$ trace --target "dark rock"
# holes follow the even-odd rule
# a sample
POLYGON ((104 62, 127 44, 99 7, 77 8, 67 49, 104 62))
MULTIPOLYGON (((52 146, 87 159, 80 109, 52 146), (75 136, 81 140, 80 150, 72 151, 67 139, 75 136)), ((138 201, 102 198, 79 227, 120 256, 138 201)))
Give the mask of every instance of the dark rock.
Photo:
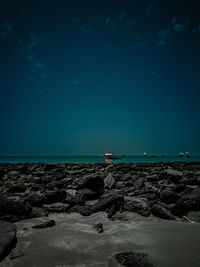
POLYGON ((46 197, 45 203, 47 204, 51 204, 57 202, 59 202, 65 199, 67 195, 66 191, 64 190, 56 190, 54 191, 46 191, 45 197, 46 197))
POLYGON ((4 259, 9 253, 11 250, 15 245, 17 240, 16 235, 16 228, 15 224, 9 222, 1 221, 0 219, 0 261, 4 259))
POLYGON ((169 179, 172 179, 174 183, 178 183, 182 177, 183 175, 183 173, 179 171, 169 168, 165 171, 165 173, 169 179))
POLYGON ((32 228, 37 229, 41 229, 49 227, 55 226, 55 220, 50 220, 44 223, 32 226, 32 228))
POLYGON ((31 215, 30 213, 29 218, 46 217, 48 216, 48 213, 46 209, 42 207, 33 207, 32 210, 31 215))
POLYGON ((127 216, 123 213, 121 213, 117 212, 117 213, 113 215, 113 216, 109 219, 114 221, 115 220, 125 221, 129 221, 128 220, 127 216))
POLYGON ((162 190, 160 194, 160 200, 167 204, 171 204, 176 202, 179 198, 179 195, 175 193, 170 189, 166 188, 167 189, 162 190))
POLYGON ((113 206, 115 206, 115 210, 119 210, 123 208, 124 202, 124 197, 120 195, 114 194, 111 193, 104 198, 100 199, 93 207, 92 205, 92 209, 94 212, 105 211, 107 209, 108 209, 113 206))
POLYGON ((13 184, 9 186, 8 191, 8 193, 18 193, 25 192, 26 191, 26 187, 25 184, 19 183, 15 184, 13 184))
POLYGON ((102 223, 97 223, 99 224, 95 224, 94 227, 98 233, 103 233, 104 232, 103 225, 102 223))
POLYGON ((189 211, 192 210, 192 206, 193 204, 192 200, 187 200, 179 199, 172 208, 171 211, 173 215, 180 217, 186 216, 189 211))
POLYGON ((197 179, 193 178, 188 178, 187 177, 183 178, 180 182, 183 184, 193 186, 193 185, 197 185, 197 179))
POLYGON ((44 189, 43 185, 41 184, 32 183, 31 186, 31 190, 34 191, 43 191, 44 189))
POLYGON ((73 195, 67 192, 67 196, 66 197, 62 202, 67 203, 65 204, 78 205, 82 205, 86 202, 86 198, 84 194, 80 194, 76 192, 76 193, 77 194, 73 195))
POLYGON ((9 180, 15 180, 15 179, 20 177, 19 172, 17 171, 11 171, 7 173, 7 176, 9 180))
POLYGON ((115 255, 115 257, 118 263, 124 266, 129 267, 155 267, 155 265, 149 260, 148 255, 144 253, 127 252, 123 252, 115 255))
POLYGON ((103 192, 104 190, 104 181, 102 177, 96 174, 92 174, 85 176, 79 179, 78 182, 79 189, 81 189, 86 188, 91 190, 95 192, 103 192))
POLYGON ((114 216, 119 209, 118 204, 113 204, 112 206, 107 209, 107 218, 109 219, 113 218, 111 217, 114 216))
POLYGON ((75 205, 71 207, 68 211, 69 212, 75 212, 80 214, 84 216, 90 216, 93 212, 91 206, 88 206, 84 205, 86 206, 80 205, 75 205))
POLYGON ((12 200, 5 197, 0 197, 0 217, 2 218, 6 215, 11 215, 11 217, 7 216, 8 220, 14 216, 16 217, 16 220, 28 217, 32 211, 32 208, 30 204, 21 200, 12 200))
POLYGON ((78 190, 75 195, 75 199, 77 195, 79 197, 77 198, 82 198, 84 202, 88 200, 92 200, 97 199, 100 195, 100 194, 89 189, 80 189, 82 190, 78 190))
POLYGON ((154 204, 151 208, 151 210, 150 208, 152 214, 157 217, 164 219, 171 220, 175 220, 175 218, 171 213, 170 211, 166 209, 162 206, 157 204, 154 204))
POLYGON ((200 192, 198 187, 194 188, 189 188, 182 192, 181 195, 181 199, 186 200, 190 200, 192 203, 191 209, 189 210, 194 211, 200 211, 200 192))
POLYGON ((46 204, 46 196, 43 194, 39 192, 33 192, 29 193, 26 197, 25 195, 25 201, 26 201, 32 205, 32 206, 37 207, 41 207, 45 202, 46 204))
POLYGON ((180 193, 186 189, 186 188, 185 184, 179 184, 175 186, 173 190, 175 193, 180 193))
POLYGON ((187 216, 192 222, 200 222, 200 212, 198 211, 192 211, 188 213, 187 216))
POLYGON ((115 184, 115 180, 112 175, 111 173, 109 174, 108 175, 104 180, 104 184, 105 188, 113 189, 111 188, 113 188, 115 184))
POLYGON ((51 204, 48 205, 44 205, 44 208, 49 212, 56 212, 54 213, 66 212, 70 206, 69 204, 59 203, 60 202, 51 204))
POLYGON ((150 208, 147 200, 140 198, 129 197, 125 197, 124 200, 124 210, 132 212, 135 212, 141 215, 148 217, 150 214, 150 208))

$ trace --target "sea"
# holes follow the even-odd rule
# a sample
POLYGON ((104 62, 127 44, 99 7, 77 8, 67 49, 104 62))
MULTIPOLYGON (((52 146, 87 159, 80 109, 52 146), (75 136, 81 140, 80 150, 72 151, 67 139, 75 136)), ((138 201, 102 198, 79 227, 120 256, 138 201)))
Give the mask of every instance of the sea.
POLYGON ((13 156, 0 156, 0 163, 75 163, 76 164, 81 163, 146 163, 167 162, 200 162, 200 156, 181 157, 172 155, 173 156, 154 156, 156 157, 149 156, 145 157, 140 155, 128 155, 120 159, 108 160, 106 156, 102 155, 78 155, 68 156, 70 155, 65 156, 61 155, 62 156, 15 156, 11 155, 13 156))

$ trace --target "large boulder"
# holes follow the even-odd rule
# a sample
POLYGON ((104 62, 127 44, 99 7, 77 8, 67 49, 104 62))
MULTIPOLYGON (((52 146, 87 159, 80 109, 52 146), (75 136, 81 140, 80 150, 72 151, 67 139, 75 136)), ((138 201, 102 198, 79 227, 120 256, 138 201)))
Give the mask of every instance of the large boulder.
POLYGON ((32 209, 31 205, 27 202, 20 200, 15 200, 9 199, 5 197, 1 196, 0 199, 0 217, 6 220, 15 221, 19 220, 20 219, 28 218, 32 211, 32 209))
POLYGON ((85 176, 79 179, 78 178, 77 184, 78 182, 78 187, 79 189, 83 189, 86 188, 91 190, 95 192, 102 192, 103 194, 104 188, 104 181, 102 177, 96 174, 92 174, 85 176))
POLYGON ((124 200, 124 210, 137 213, 144 216, 148 217, 150 214, 150 208, 147 200, 146 200, 142 198, 129 197, 125 197, 124 200))
POLYGON ((176 202, 179 198, 179 195, 173 192, 171 189, 167 188, 163 190, 162 190, 160 194, 160 200, 165 203, 167 204, 171 204, 176 202))
POLYGON ((175 220, 175 218, 171 213, 171 212, 162 206, 157 204, 154 204, 151 208, 150 210, 153 215, 160 218, 170 220, 175 220))
POLYGON ((46 198, 44 194, 39 192, 30 192, 25 198, 25 200, 33 206, 35 207, 39 207, 43 205, 46 201, 46 198))
POLYGON ((168 178, 174 182, 175 183, 179 183, 180 179, 182 178, 183 174, 181 171, 178 171, 174 169, 170 168, 169 167, 166 171, 165 169, 165 174, 167 177, 168 178))
POLYGON ((114 213, 114 211, 122 210, 124 205, 124 197, 120 195, 117 194, 113 194, 111 193, 105 196, 105 197, 101 199, 95 204, 92 207, 93 212, 105 211, 106 210, 111 208, 113 210, 111 211, 110 209, 109 215, 110 215, 109 217, 113 215, 114 213))
POLYGON ((26 185, 22 183, 15 183, 17 184, 13 184, 9 186, 8 191, 10 193, 21 193, 26 191, 26 185))
POLYGON ((186 216, 190 210, 192 210, 193 203, 192 200, 187 200, 179 199, 172 208, 171 211, 173 215, 180 217, 186 216))
POLYGON ((69 204, 61 203, 62 202, 58 202, 56 203, 45 205, 44 206, 45 210, 48 212, 58 213, 62 212, 66 212, 70 206, 69 204))
POLYGON ((56 190, 52 191, 46 191, 45 196, 46 200, 45 201, 46 204, 51 204, 57 202, 63 201, 66 198, 67 194, 65 190, 56 190))
POLYGON ((182 192, 181 195, 181 199, 185 200, 189 200, 192 201, 192 205, 191 210, 196 211, 200 211, 200 190, 197 186, 196 188, 189 188, 182 192))
POLYGON ((75 212, 80 214, 84 216, 90 216, 93 212, 92 208, 90 207, 92 206, 82 205, 76 205, 72 206, 69 210, 68 208, 68 212, 75 212))
POLYGON ((75 199, 77 195, 78 196, 80 197, 78 198, 82 198, 84 201, 97 199, 100 195, 98 192, 95 192, 89 189, 81 189, 77 191, 75 195, 75 199))
POLYGON ((13 180, 14 180, 20 177, 19 172, 14 170, 7 173, 7 175, 8 179, 13 180))
POLYGON ((15 245, 17 240, 16 237, 16 228, 15 224, 9 222, 1 221, 0 219, 0 261, 4 259, 5 255, 6 257, 10 251, 15 245))

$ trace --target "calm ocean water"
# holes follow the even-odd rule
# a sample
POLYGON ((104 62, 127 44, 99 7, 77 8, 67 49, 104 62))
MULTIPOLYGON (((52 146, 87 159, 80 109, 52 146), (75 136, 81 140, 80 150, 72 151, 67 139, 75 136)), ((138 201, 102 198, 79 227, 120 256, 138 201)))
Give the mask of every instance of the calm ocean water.
MULTIPOLYGON (((106 161, 106 157, 104 156, 0 156, 0 163, 27 163, 25 162, 34 163, 40 163, 38 162, 47 163, 105 163, 106 161)), ((154 157, 148 156, 150 157, 138 156, 126 156, 124 157, 125 158, 112 160, 113 163, 145 163, 166 162, 187 162, 196 161, 200 162, 200 156, 183 157, 173 156, 158 156, 154 157)))

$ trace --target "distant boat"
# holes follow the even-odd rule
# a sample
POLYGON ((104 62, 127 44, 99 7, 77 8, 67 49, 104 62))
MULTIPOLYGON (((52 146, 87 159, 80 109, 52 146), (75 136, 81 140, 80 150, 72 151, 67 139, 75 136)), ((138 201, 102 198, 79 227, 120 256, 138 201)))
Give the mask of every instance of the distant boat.
POLYGON ((105 153, 105 155, 107 158, 108 159, 112 160, 117 159, 121 159, 125 157, 125 155, 114 155, 111 153, 105 153))
POLYGON ((179 153, 179 157, 184 157, 185 155, 185 153, 181 152, 179 153))
POLYGON ((156 157, 156 155, 154 154, 152 154, 151 157, 156 157))
POLYGON ((185 152, 186 157, 190 157, 190 156, 189 152, 185 152))

